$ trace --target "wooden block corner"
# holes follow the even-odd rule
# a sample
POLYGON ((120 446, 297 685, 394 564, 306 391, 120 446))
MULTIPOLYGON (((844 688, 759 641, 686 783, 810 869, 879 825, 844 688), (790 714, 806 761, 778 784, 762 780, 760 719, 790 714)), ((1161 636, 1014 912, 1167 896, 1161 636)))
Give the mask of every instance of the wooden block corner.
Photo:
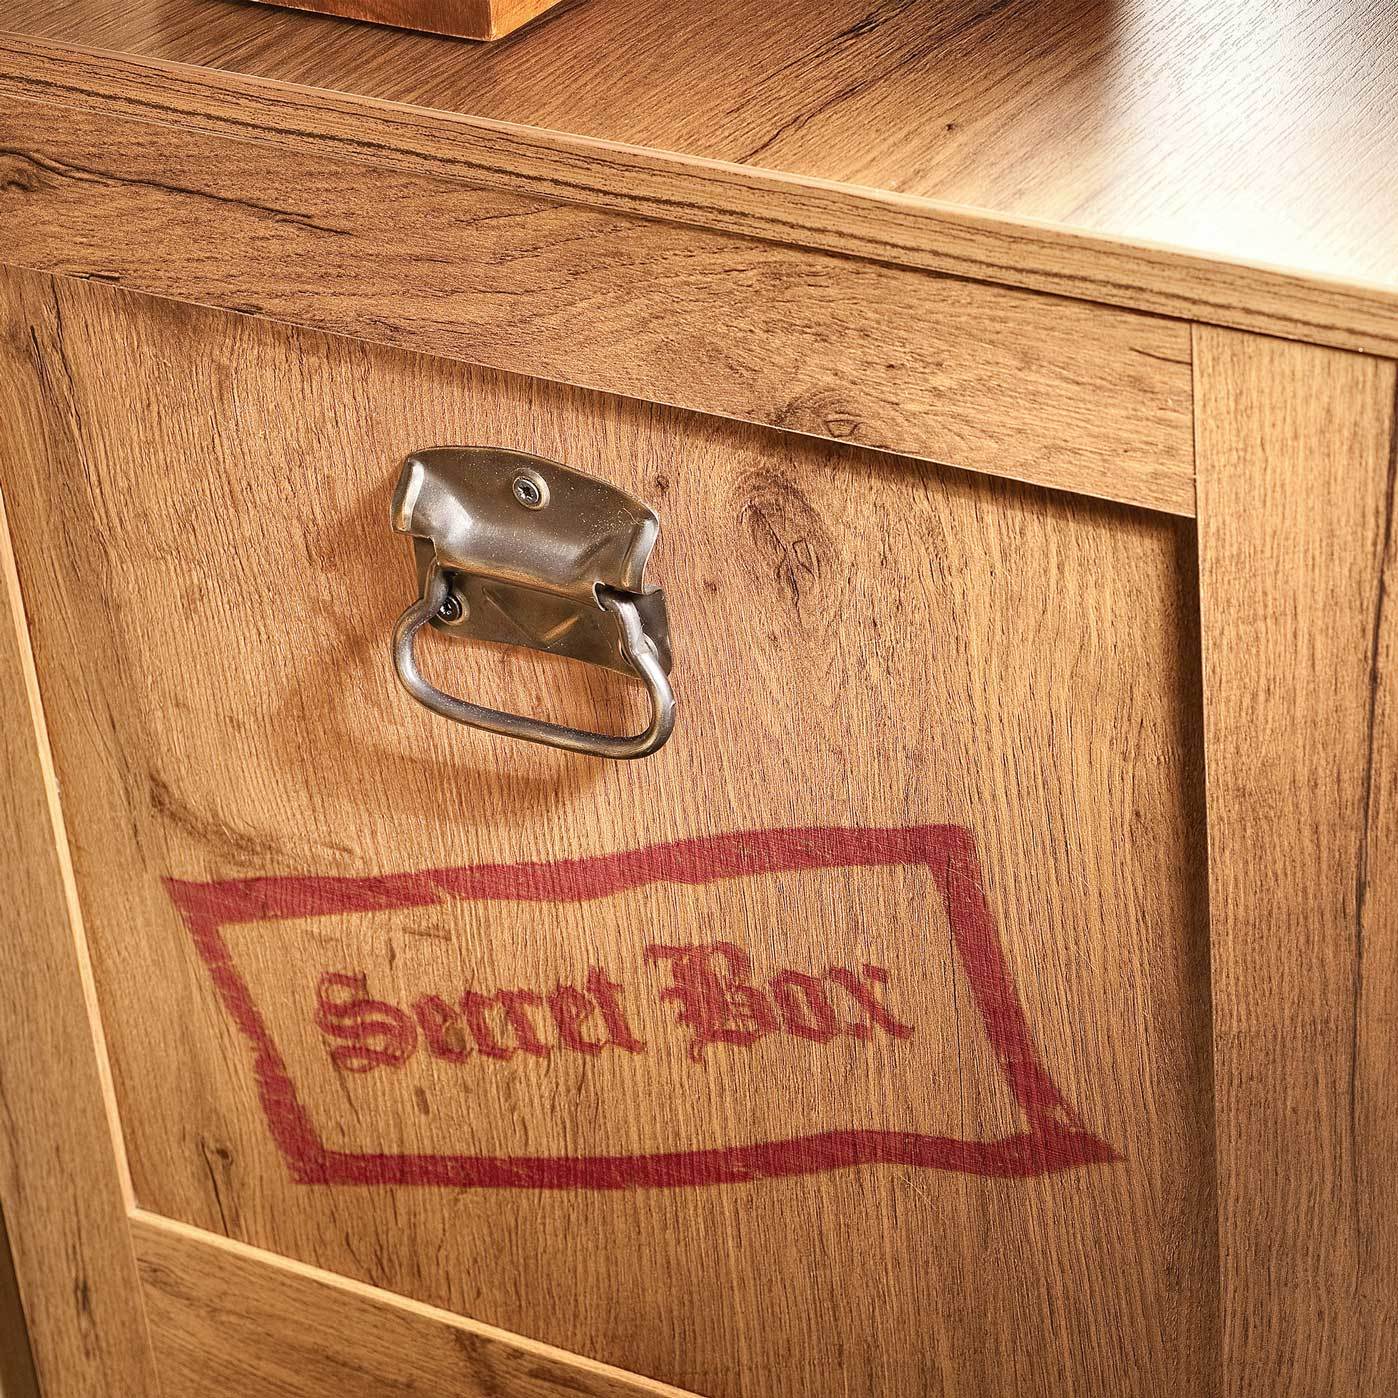
POLYGON ((560 0, 254 0, 254 3, 267 4, 409 29, 477 40, 492 40, 504 37, 555 6, 560 0))

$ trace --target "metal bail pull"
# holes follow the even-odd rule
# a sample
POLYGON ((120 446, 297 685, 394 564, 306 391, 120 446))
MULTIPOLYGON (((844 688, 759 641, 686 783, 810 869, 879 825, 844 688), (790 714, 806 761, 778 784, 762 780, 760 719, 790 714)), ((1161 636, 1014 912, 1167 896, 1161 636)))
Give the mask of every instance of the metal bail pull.
POLYGON ((499 448, 437 447, 413 453, 405 460, 392 502, 393 529, 412 536, 421 597, 399 618, 393 641, 394 666, 400 682, 421 704, 447 719, 502 735, 605 758, 638 758, 659 750, 674 729, 675 701, 668 677, 671 661, 664 593, 643 583, 644 570, 660 529, 652 509, 607 483, 548 460, 499 448), (613 737, 494 710, 446 694, 421 676, 414 654, 415 635, 428 624, 447 635, 524 646, 634 675, 646 685, 652 713, 648 727, 633 737, 613 737))

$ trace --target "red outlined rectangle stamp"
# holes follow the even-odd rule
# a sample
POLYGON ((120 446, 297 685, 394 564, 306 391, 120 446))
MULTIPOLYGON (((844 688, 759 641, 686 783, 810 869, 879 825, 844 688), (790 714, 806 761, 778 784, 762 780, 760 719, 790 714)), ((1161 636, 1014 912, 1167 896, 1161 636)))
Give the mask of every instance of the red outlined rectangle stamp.
POLYGON ((241 1043, 267 1125, 295 1180, 306 1184, 587 1189, 700 1186, 883 1164, 1002 1177, 1026 1177, 1117 1159, 1114 1149, 1079 1120, 1042 1060, 1000 945, 970 831, 954 824, 894 828, 811 828, 738 832, 574 859, 469 865, 366 877, 286 876, 209 882, 165 881, 241 1043), (517 985, 523 960, 550 968, 534 985, 517 985))

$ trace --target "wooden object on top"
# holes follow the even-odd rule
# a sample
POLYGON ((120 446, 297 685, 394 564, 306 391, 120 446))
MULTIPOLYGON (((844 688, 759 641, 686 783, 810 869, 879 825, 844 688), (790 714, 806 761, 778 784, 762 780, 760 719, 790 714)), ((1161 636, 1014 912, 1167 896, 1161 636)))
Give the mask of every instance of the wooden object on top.
POLYGON ((558 11, 540 37, 489 48, 221 0, 136 0, 117 8, 95 0, 14 0, 5 9, 0 78, 12 93, 73 102, 88 82, 88 105, 138 98, 144 119, 195 123, 300 145, 477 181, 516 181, 524 168, 556 194, 779 239, 1342 347, 1398 354, 1398 258, 1393 257, 1398 161, 1398 13, 1384 0, 1317 7, 1306 0, 1100 0, 1052 5, 1020 0, 990 6, 965 0, 869 8, 864 0, 695 0, 678 13, 671 0, 588 3, 558 11), (74 47, 122 55, 104 77, 74 47), (412 109, 388 111, 367 99, 383 99, 412 109), (567 162, 559 132, 576 137, 567 162))
POLYGON ((556 4, 559 0, 254 0, 258 2, 445 35, 484 40, 500 38, 525 24, 556 4))

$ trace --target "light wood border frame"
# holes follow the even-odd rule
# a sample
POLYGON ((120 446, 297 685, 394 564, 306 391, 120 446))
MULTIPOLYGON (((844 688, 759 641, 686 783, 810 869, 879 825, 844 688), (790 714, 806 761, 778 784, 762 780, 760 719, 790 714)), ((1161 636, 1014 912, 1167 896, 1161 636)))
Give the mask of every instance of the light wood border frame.
POLYGON ((227 1395, 286 1391, 293 1382, 307 1398, 416 1398, 431 1393, 471 1398, 698 1398, 690 1393, 215 1234, 138 1210, 131 1219, 159 1369, 168 1389, 182 1398, 223 1398, 227 1395), (338 1341, 332 1353, 323 1341, 333 1328, 338 1341))
MULTIPOLYGON (((5 1212, 35 1367, 44 1398, 159 1395, 127 1216, 132 1201, 65 833, 4 503, 0 498, 0 580, 8 603, 0 638, 0 839, 11 878, 0 907, 0 1075, 0 1205, 5 1212)), ((23 430, 11 419, 6 430, 23 430)))

